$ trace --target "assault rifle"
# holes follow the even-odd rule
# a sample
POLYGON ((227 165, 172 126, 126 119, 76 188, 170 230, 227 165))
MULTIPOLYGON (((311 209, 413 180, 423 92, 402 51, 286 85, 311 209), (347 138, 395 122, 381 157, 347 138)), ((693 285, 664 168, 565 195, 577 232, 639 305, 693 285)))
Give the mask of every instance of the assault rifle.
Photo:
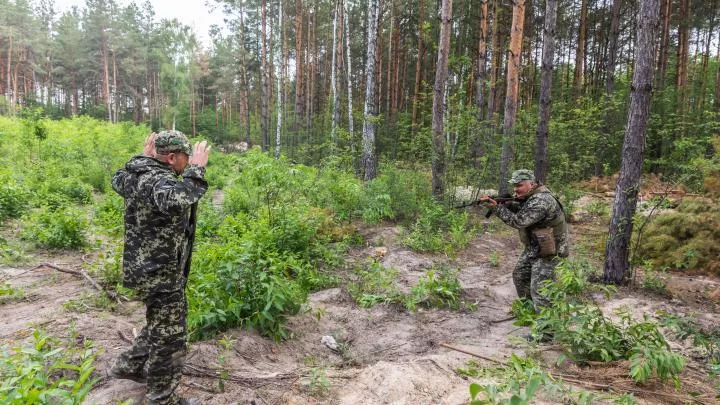
POLYGON ((188 225, 185 231, 186 239, 186 244, 183 253, 183 259, 182 263, 183 267, 183 272, 185 279, 185 285, 187 285, 192 258, 192 253, 197 222, 197 212, 198 202, 196 202, 191 205, 190 214, 188 225))
MULTIPOLYGON (((494 200, 498 205, 502 205, 513 201, 520 202, 524 200, 524 199, 518 197, 514 197, 509 194, 505 194, 501 196, 487 196, 494 200)), ((469 207, 471 206, 482 205, 482 202, 476 199, 475 200, 453 207, 457 209, 469 207)), ((490 210, 488 210, 484 217, 489 218, 493 212, 490 210)))

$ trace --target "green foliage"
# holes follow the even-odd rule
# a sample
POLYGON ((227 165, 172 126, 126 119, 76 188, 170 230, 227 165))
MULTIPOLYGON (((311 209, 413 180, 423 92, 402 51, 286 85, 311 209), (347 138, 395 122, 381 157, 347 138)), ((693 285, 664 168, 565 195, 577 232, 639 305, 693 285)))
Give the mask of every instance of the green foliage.
POLYGON ((70 341, 65 344, 36 330, 29 345, 21 347, 3 347, 0 352, 0 373, 3 377, 0 386, 0 402, 7 404, 29 405, 36 404, 67 404, 80 405, 94 385, 98 382, 100 378, 92 378, 91 373, 95 370, 94 362, 98 353, 89 341, 85 339, 83 347, 77 348, 74 341, 70 341))
POLYGON ((9 182, 4 184, 0 185, 0 221, 1 221, 7 218, 19 218, 26 210, 30 195, 28 191, 21 186, 13 182, 9 182))
POLYGON ((14 302, 21 300, 25 298, 25 292, 21 288, 17 288, 12 286, 6 282, 0 286, 0 305, 6 304, 14 302))
POLYGON ((54 211, 46 207, 31 213, 23 220, 24 230, 23 228, 22 238, 33 242, 38 247, 43 247, 53 249, 75 249, 83 246, 86 242, 84 234, 87 224, 84 218, 84 213, 77 209, 73 208, 60 208, 54 211))
POLYGON ((532 326, 535 322, 536 314, 535 309, 531 300, 524 298, 518 298, 512 302, 511 309, 511 313, 515 318, 514 325, 519 326, 532 326))
POLYGON ((693 345, 700 350, 700 356, 706 359, 711 373, 717 377, 720 373, 720 327, 716 326, 709 328, 702 328, 693 316, 680 316, 665 312, 661 312, 660 317, 663 325, 673 331, 676 338, 683 340, 690 339, 693 345))
POLYGON ((415 250, 423 252, 442 252, 450 254, 467 246, 474 236, 477 228, 468 212, 448 209, 439 204, 422 205, 420 215, 416 221, 410 228, 409 233, 404 240, 405 244, 415 250))
POLYGON ((461 285, 457 278, 458 273, 458 269, 452 269, 445 265, 440 266, 433 266, 433 268, 427 271, 425 275, 419 279, 418 284, 412 287, 409 295, 404 301, 404 306, 410 310, 415 310, 418 304, 422 306, 455 309, 459 309, 462 303, 460 298, 461 294, 461 285))
POLYGON ((671 297, 671 294, 667 287, 666 281, 666 277, 664 277, 665 269, 655 270, 652 266, 651 262, 646 263, 646 264, 641 283, 642 288, 661 295, 671 297))
POLYGON ((387 304, 401 301, 400 293, 397 287, 396 282, 398 274, 398 270, 394 268, 385 268, 379 261, 373 260, 368 260, 361 265, 355 268, 354 272, 357 276, 357 280, 347 286, 351 295, 361 307, 369 308, 379 303, 385 303, 387 304))
POLYGON ((608 294, 613 290, 605 286, 593 285, 587 281, 587 276, 593 272, 592 267, 586 262, 564 260, 555 268, 556 281, 547 283, 541 292, 549 297, 552 303, 551 307, 542 309, 538 315, 533 330, 541 333, 548 330, 553 331, 555 341, 562 345, 570 358, 576 361, 610 361, 630 358, 631 364, 629 374, 636 381, 642 382, 656 376, 662 381, 669 379, 679 383, 678 376, 684 366, 684 360, 682 356, 672 352, 668 344, 658 329, 658 325, 646 317, 641 321, 635 321, 628 312, 618 310, 619 321, 614 321, 604 316, 601 310, 587 298, 587 293, 593 291, 602 291, 608 294))
POLYGON ((712 273, 720 274, 720 231, 720 209, 712 201, 696 200, 687 200, 678 206, 677 211, 659 214, 646 226, 639 248, 639 254, 648 259, 652 260, 653 264, 661 268, 688 269, 703 269, 712 273))
POLYGON ((570 387, 555 379, 548 373, 542 370, 538 363, 527 357, 522 357, 512 354, 506 365, 490 367, 482 367, 477 363, 471 360, 466 365, 467 367, 456 370, 457 375, 478 378, 498 380, 498 383, 470 384, 471 405, 497 404, 508 405, 528 405, 533 403, 537 395, 542 393, 543 397, 553 398, 559 403, 565 403, 592 404, 595 399, 595 395, 586 391, 575 391, 570 387))

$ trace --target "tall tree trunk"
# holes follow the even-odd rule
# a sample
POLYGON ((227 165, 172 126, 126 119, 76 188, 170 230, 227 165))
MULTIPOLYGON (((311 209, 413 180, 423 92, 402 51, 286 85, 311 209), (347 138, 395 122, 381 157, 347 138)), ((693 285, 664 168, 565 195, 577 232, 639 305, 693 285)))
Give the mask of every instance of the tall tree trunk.
POLYGON ((240 1, 240 30, 239 35, 241 58, 240 69, 242 90, 241 88, 241 109, 240 114, 243 118, 245 130, 245 142, 247 143, 248 149, 251 145, 251 135, 249 105, 249 85, 247 61, 247 50, 245 44, 244 10, 244 1, 240 1))
POLYGON ((629 251, 633 226, 633 218, 636 208, 642 170, 644 148, 651 98, 655 37, 659 20, 659 0, 641 0, 638 18, 637 40, 633 78, 631 90, 631 98, 622 152, 622 160, 618 182, 616 186, 613 210, 605 252, 604 274, 603 278, 605 282, 619 284, 626 281, 626 274, 629 267, 629 251))
POLYGON ((445 109, 443 104, 445 91, 450 42, 450 35, 452 16, 452 0, 442 0, 440 16, 441 22, 438 46, 438 53, 436 67, 433 100, 432 121, 433 141, 432 172, 432 194, 438 200, 442 200, 444 193, 445 157, 444 145, 445 141, 443 134, 444 129, 443 114, 445 109))
POLYGON ((262 72, 261 95, 261 123, 262 145, 262 150, 267 153, 269 146, 269 116, 270 78, 269 65, 267 57, 267 13, 266 0, 262 0, 261 11, 262 16, 261 31, 261 44, 262 48, 261 53, 262 72))
MULTIPOLYGON (((283 109, 284 65, 284 55, 283 50, 279 48, 277 58, 277 116, 275 158, 279 160, 281 145, 281 139, 283 123, 283 109)), ((278 4, 278 22, 277 47, 282 48, 283 26, 283 1, 281 0, 278 4)))
POLYGON ((364 111, 363 140, 363 151, 362 164, 364 171, 364 180, 368 181, 374 179, 376 174, 375 135, 376 131, 375 78, 376 59, 379 6, 378 0, 368 0, 367 16, 367 56, 365 72, 366 78, 366 89, 364 111))
MULTIPOLYGON (((680 0, 678 38, 677 61, 676 93, 677 95, 677 112, 678 116, 683 116, 686 109, 685 105, 687 98, 686 91, 687 91, 689 40, 689 28, 690 22, 688 10, 689 0, 680 0)), ((685 131, 681 127, 681 133, 685 131)))
POLYGON ((110 98, 110 90, 109 67, 108 54, 107 41, 105 37, 103 32, 101 39, 101 48, 103 68, 103 83, 102 92, 103 98, 107 112, 109 121, 112 122, 112 110, 110 98))
POLYGON ((622 0, 613 0, 613 1, 609 38, 608 51, 608 59, 606 69, 606 81, 605 92, 607 97, 611 96, 614 89, 614 74, 616 65, 617 47, 619 32, 620 13, 622 4, 622 0))
MULTIPOLYGON (((715 28, 715 16, 713 13, 710 17, 705 44, 705 49, 702 58, 702 63, 700 76, 699 93, 696 103, 696 111, 701 114, 702 114, 705 108, 705 101, 707 75, 711 48, 712 39, 713 39, 712 35, 715 28)), ((716 0, 715 3, 715 10, 720 6, 720 1, 716 0)))
POLYGON ((295 119, 293 129, 295 133, 295 138, 297 143, 297 135, 300 131, 300 123, 302 123, 304 102, 303 95, 304 86, 303 79, 304 54, 303 37, 303 21, 302 0, 295 0, 295 86, 295 119))
POLYGON ((715 83, 714 106, 714 111, 720 112, 720 40, 718 41, 717 56, 717 65, 718 67, 716 73, 715 83))
POLYGON ((417 34, 418 38, 417 49, 417 56, 415 70, 413 97, 411 129, 413 137, 417 131, 417 125, 419 97, 421 81, 421 72, 423 63, 424 55, 423 29, 425 5, 425 0, 419 0, 418 8, 418 15, 417 34))
POLYGON ((557 5, 556 0, 546 0, 545 21, 543 35, 543 49, 541 79, 539 121, 536 135, 535 158, 535 166, 534 173, 537 181, 543 184, 546 180, 547 166, 548 131, 552 98, 551 97, 554 53, 555 48, 554 39, 556 28, 557 5))
POLYGON ((475 83, 475 103, 477 111, 477 120, 481 121, 486 118, 484 113, 486 104, 485 96, 486 92, 486 81, 487 49, 488 12, 488 0, 481 0, 480 13, 478 48, 475 83))
POLYGON ((11 74, 13 47, 13 36, 11 31, 9 38, 9 45, 7 53, 7 67, 6 74, 7 72, 6 87, 5 85, 6 91, 5 95, 8 101, 9 100, 11 104, 11 108, 8 110, 12 112, 15 111, 14 104, 14 97, 12 93, 11 86, 11 74))
POLYGON ((505 43, 504 31, 499 29, 501 20, 503 16, 503 8, 501 0, 493 0, 494 8, 492 52, 493 56, 492 59, 490 81, 490 92, 488 100, 488 118, 493 119, 498 109, 500 94, 497 88, 498 77, 502 68, 502 63, 505 53, 501 50, 505 43))
POLYGON ((581 96, 583 91, 583 85, 585 54, 587 43, 586 39, 587 29, 588 0, 581 0, 580 20, 578 32, 578 40, 576 54, 573 82, 573 86, 574 98, 577 98, 581 96))
POLYGON ((668 59, 669 39, 669 31, 671 16, 671 8, 672 0, 662 0, 662 21, 663 19, 660 47, 658 55, 658 65, 656 81, 656 88, 661 91, 664 87, 664 85, 668 59))
POLYGON ((507 63, 507 80, 506 96, 504 112, 503 135, 500 169, 500 179, 499 190, 501 194, 507 193, 508 189, 507 181, 509 176, 509 169, 514 156, 511 147, 514 137, 519 85, 520 59, 523 33, 525 10, 525 0, 513 0, 513 13, 508 60, 507 63))
POLYGON ((337 140, 337 129, 340 119, 340 105, 337 88, 337 28, 338 11, 339 5, 337 1, 335 2, 333 21, 332 47, 331 68, 331 80, 332 102, 332 114, 331 141, 332 143, 331 148, 334 150, 337 140))
POLYGON ((352 78, 352 61, 350 47, 350 40, 349 21, 350 17, 348 5, 348 0, 343 0, 344 20, 344 25, 346 49, 347 82, 348 121, 348 130, 350 135, 351 149, 354 156, 354 134, 353 105, 352 78))

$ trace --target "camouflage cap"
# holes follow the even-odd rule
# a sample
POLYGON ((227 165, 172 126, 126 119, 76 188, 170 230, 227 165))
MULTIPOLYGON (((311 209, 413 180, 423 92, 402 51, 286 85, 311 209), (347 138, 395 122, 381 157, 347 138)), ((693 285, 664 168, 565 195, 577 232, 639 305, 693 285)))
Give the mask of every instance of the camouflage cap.
POLYGON ((507 183, 516 184, 525 181, 535 181, 535 177, 532 171, 527 169, 520 169, 513 172, 511 178, 507 183))
POLYGON ((188 156, 192 154, 192 148, 189 140, 184 134, 178 131, 172 130, 170 131, 163 131, 159 133, 155 140, 155 148, 157 154, 165 154, 182 152, 188 155, 188 156))

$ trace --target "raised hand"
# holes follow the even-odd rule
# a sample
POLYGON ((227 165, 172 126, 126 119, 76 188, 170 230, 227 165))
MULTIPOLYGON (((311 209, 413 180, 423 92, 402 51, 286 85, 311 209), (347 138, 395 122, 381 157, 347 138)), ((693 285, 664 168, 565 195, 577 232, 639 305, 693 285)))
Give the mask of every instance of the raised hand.
POLYGON ((193 149, 193 153, 189 160, 189 164, 204 167, 207 165, 210 150, 211 146, 207 145, 207 141, 203 141, 194 144, 193 149))
POLYGON ((146 139, 144 144, 143 155, 150 157, 155 157, 156 153, 155 146, 155 141, 158 135, 157 133, 151 133, 146 139))

